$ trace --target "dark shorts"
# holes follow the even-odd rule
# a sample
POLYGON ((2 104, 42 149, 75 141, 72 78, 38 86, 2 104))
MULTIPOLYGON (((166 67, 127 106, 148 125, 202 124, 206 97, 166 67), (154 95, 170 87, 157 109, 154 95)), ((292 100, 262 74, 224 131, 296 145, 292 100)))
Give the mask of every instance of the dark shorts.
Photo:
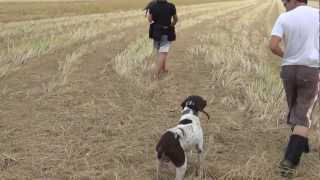
POLYGON ((310 128, 312 124, 311 117, 312 112, 316 104, 319 94, 320 82, 320 78, 319 69, 305 66, 297 65, 289 65, 287 66, 282 66, 280 75, 282 79, 284 87, 286 94, 289 111, 287 119, 288 124, 293 125, 299 125, 304 126, 310 128))
POLYGON ((157 51, 159 53, 168 53, 170 49, 170 44, 171 44, 169 40, 168 42, 168 37, 167 35, 163 35, 162 34, 161 39, 160 41, 154 41, 154 47, 157 51))

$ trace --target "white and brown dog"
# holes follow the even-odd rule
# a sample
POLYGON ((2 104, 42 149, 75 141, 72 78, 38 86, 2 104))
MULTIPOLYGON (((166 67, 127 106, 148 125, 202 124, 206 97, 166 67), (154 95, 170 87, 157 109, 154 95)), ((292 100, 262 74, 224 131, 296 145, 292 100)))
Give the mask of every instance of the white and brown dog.
POLYGON ((159 179, 159 173, 162 162, 169 162, 173 163, 176 168, 176 175, 175 180, 183 180, 187 167, 187 163, 186 152, 190 151, 192 147, 196 148, 198 155, 199 171, 201 166, 201 155, 203 151, 203 132, 200 124, 200 120, 198 116, 198 112, 203 112, 209 117, 208 113, 205 112, 204 109, 207 103, 202 97, 198 96, 190 96, 185 99, 181 105, 182 109, 182 115, 177 126, 166 130, 166 131, 161 137, 156 147, 157 161, 157 170, 156 174, 157 180, 159 179))

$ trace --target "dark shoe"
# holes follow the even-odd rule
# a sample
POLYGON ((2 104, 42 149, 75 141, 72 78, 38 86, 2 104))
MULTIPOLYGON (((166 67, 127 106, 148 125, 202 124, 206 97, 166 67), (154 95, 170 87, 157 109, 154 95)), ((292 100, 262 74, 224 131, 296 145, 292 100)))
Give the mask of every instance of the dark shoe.
POLYGON ((295 167, 297 166, 293 165, 290 161, 284 160, 282 160, 279 165, 280 175, 283 177, 291 178, 295 175, 296 171, 295 167))

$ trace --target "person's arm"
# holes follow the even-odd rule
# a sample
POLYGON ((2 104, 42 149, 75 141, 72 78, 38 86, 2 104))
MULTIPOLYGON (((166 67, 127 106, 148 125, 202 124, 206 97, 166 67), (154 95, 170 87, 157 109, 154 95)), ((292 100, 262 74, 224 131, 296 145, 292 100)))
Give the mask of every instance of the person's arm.
POLYGON ((272 35, 269 43, 269 47, 273 54, 274 54, 280 57, 283 57, 284 54, 283 51, 280 46, 281 38, 277 36, 273 35, 272 35))
POLYGON ((178 16, 176 15, 173 16, 173 20, 171 24, 173 26, 175 26, 177 24, 178 20, 178 16))
POLYGON ((152 23, 153 22, 152 15, 152 13, 151 15, 149 11, 148 15, 148 19, 149 23, 152 23))
POLYGON ((279 16, 276 21, 271 33, 271 39, 270 37, 269 47, 273 54, 278 55, 276 56, 283 57, 284 55, 284 53, 281 47, 280 46, 281 41, 284 36, 284 31, 285 27, 283 21, 283 16, 279 16))
POLYGON ((175 26, 177 24, 178 20, 178 18, 176 8, 174 4, 171 4, 171 11, 172 19, 171 26, 175 26))

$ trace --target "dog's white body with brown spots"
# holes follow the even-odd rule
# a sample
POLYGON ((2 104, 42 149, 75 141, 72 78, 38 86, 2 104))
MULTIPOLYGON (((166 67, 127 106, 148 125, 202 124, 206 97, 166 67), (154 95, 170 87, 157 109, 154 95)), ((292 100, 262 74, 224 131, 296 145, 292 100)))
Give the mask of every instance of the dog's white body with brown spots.
MULTIPOLYGON (((186 124, 179 124, 175 127, 167 130, 176 134, 180 137, 179 140, 181 145, 185 152, 189 151, 193 148, 195 147, 200 148, 197 150, 203 151, 203 133, 200 122, 200 119, 191 112, 187 114, 186 114, 181 117, 179 122, 183 121, 183 120, 187 119, 192 121, 192 123, 186 124)), ((188 110, 187 106, 184 110, 188 110)))
POLYGON ((194 148, 197 150, 198 156, 198 170, 200 170, 201 164, 201 157, 203 150, 203 129, 202 131, 200 120, 198 116, 198 111, 202 111, 206 105, 206 101, 199 96, 189 96, 181 105, 183 109, 182 111, 182 115, 177 126, 166 130, 166 131, 162 136, 156 147, 157 155, 157 180, 159 179, 159 171, 161 164, 165 161, 169 161, 175 165, 176 169, 176 175, 175 180, 183 180, 187 167, 187 161, 186 152, 187 152, 194 148))

